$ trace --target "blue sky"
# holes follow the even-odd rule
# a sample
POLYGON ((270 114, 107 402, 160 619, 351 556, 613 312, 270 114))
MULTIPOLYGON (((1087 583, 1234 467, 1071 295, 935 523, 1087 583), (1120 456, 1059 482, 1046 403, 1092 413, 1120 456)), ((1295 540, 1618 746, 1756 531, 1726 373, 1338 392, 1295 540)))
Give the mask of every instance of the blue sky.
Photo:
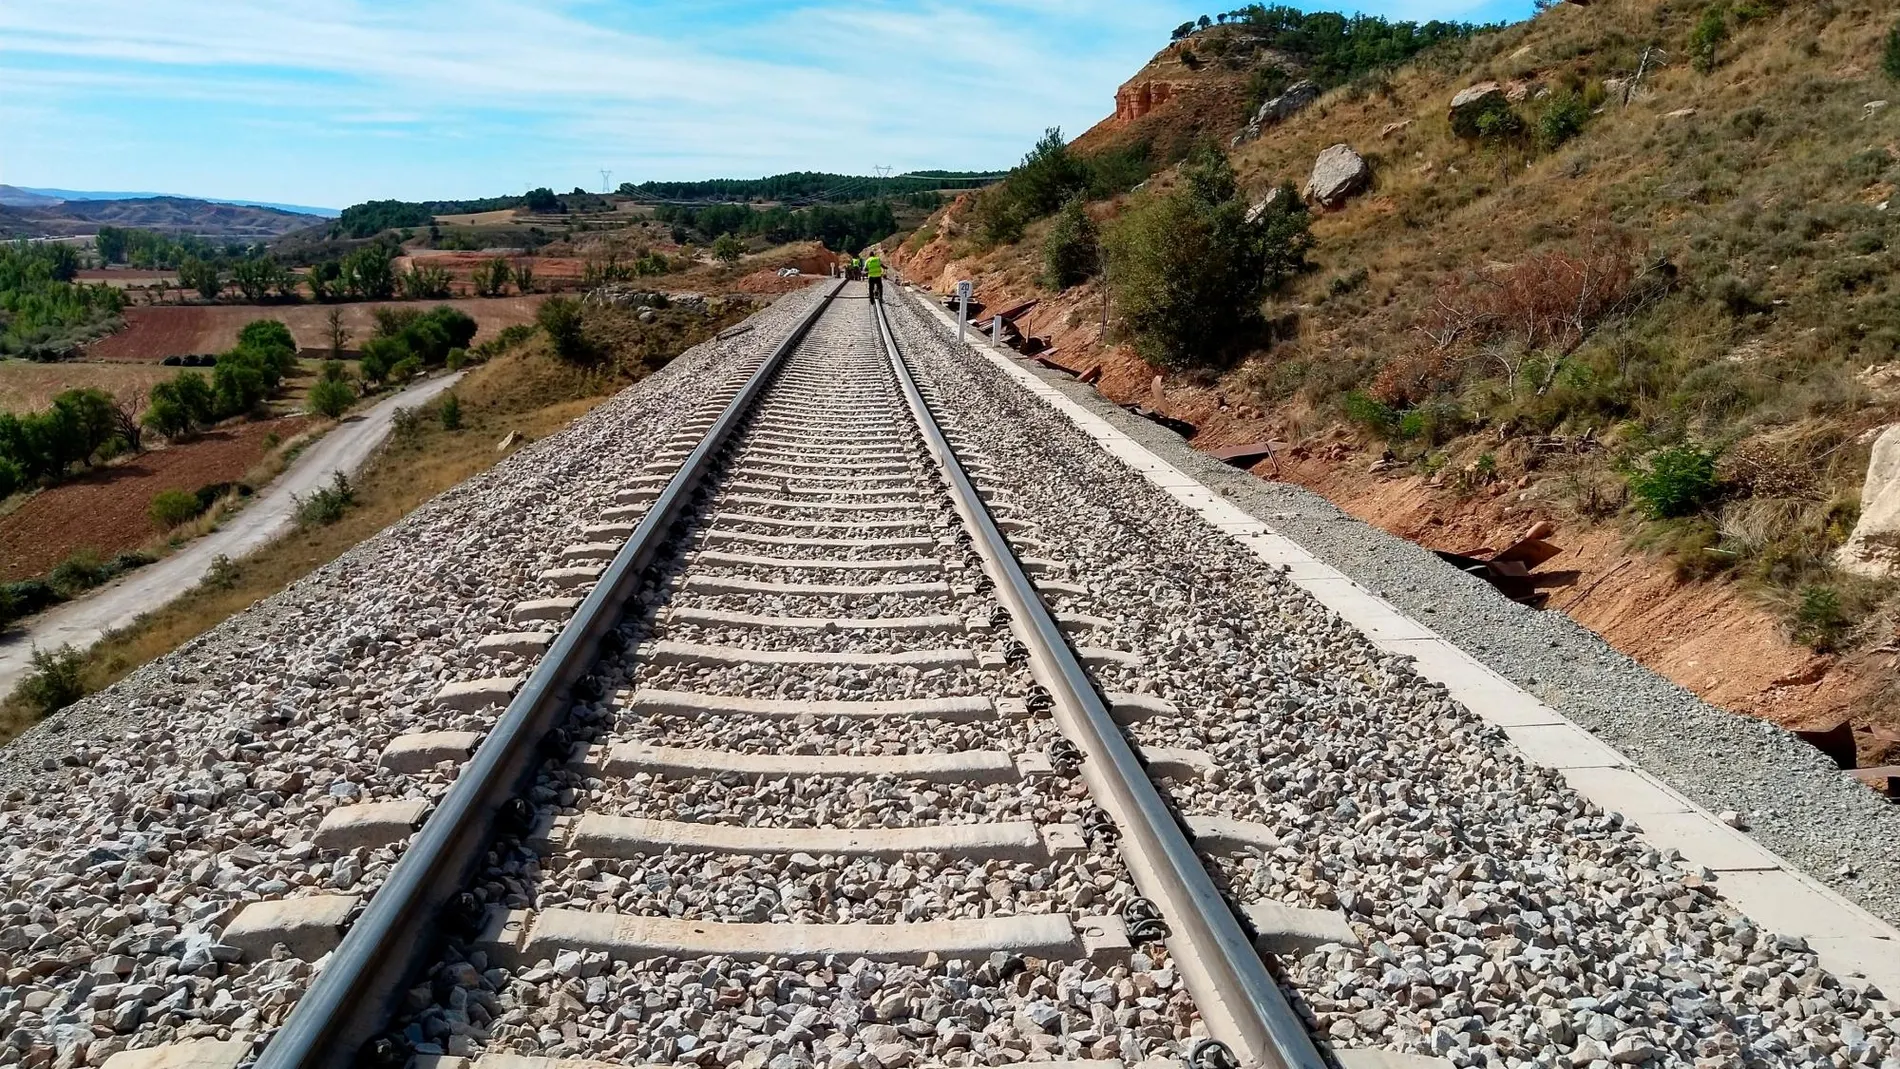
MULTIPOLYGON (((1113 89, 1159 48, 1179 21, 1228 6, 1155 0, 839 0, 626 2, 614 0, 0 0, 0 184, 79 189, 139 189, 339 207, 370 198, 430 199, 502 194, 536 186, 600 188, 602 168, 619 181, 756 175, 802 169, 870 173, 873 167, 986 169, 1011 164, 1048 124, 1077 134, 1111 111, 1113 89)), ((1515 19, 1529 14, 1530 0, 1363 0, 1358 9, 1397 18, 1515 19)))

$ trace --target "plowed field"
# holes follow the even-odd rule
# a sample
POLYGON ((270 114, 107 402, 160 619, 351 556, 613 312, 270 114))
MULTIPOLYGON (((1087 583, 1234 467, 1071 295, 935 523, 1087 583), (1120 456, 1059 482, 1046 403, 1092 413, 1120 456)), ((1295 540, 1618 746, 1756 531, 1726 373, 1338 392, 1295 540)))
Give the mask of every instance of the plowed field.
POLYGON ((150 500, 161 491, 171 489, 194 491, 205 485, 237 481, 263 458, 271 446, 266 437, 274 433, 283 441, 300 432, 309 422, 302 416, 237 425, 213 431, 192 442, 152 451, 39 493, 0 518, 0 582, 42 575, 77 550, 89 550, 104 558, 139 546, 163 532, 149 517, 150 500))

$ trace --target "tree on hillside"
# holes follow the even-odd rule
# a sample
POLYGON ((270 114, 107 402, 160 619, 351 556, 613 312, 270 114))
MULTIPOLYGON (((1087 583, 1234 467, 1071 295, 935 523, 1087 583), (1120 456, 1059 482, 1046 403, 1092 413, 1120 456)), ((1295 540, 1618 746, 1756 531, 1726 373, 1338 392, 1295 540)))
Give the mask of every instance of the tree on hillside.
POLYGON ((1099 271, 1099 237, 1096 226, 1081 198, 1075 198, 1064 206, 1057 215, 1044 241, 1043 284, 1059 292, 1082 282, 1099 271))
POLYGON ((1207 148, 1184 173, 1182 183, 1168 193, 1144 196, 1110 229, 1106 243, 1115 303, 1141 357, 1158 366, 1177 369, 1223 365, 1258 334, 1261 299, 1305 267, 1312 241, 1306 208, 1290 186, 1283 186, 1258 212, 1249 209, 1225 156, 1207 148))
POLYGON ((711 249, 712 254, 719 262, 728 264, 737 262, 744 252, 745 244, 729 232, 721 235, 713 242, 711 249))

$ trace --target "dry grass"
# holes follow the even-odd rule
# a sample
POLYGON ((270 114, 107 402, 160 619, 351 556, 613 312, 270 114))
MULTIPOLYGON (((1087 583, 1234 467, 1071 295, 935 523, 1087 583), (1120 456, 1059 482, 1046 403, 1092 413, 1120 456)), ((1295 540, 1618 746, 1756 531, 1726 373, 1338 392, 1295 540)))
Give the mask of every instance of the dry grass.
POLYGON ((0 360, 0 411, 18 413, 42 410, 49 407, 54 396, 66 390, 80 388, 99 388, 119 397, 148 393, 153 384, 173 377, 179 369, 152 365, 78 362, 40 363, 11 359, 0 360))

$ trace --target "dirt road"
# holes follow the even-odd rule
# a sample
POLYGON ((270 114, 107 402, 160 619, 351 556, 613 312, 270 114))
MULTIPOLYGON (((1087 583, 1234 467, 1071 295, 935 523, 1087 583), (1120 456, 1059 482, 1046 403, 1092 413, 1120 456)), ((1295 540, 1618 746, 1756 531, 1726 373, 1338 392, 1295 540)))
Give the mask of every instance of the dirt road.
POLYGON ((459 373, 417 384, 348 420, 314 445, 245 508, 222 527, 171 556, 74 601, 53 608, 0 637, 0 695, 10 694, 28 669, 33 647, 50 649, 69 644, 78 649, 88 648, 108 631, 128 625, 140 615, 171 601, 197 584, 218 555, 237 559, 270 542, 291 525, 297 499, 327 484, 337 470, 355 474, 388 435, 395 409, 427 403, 462 378, 459 373))

